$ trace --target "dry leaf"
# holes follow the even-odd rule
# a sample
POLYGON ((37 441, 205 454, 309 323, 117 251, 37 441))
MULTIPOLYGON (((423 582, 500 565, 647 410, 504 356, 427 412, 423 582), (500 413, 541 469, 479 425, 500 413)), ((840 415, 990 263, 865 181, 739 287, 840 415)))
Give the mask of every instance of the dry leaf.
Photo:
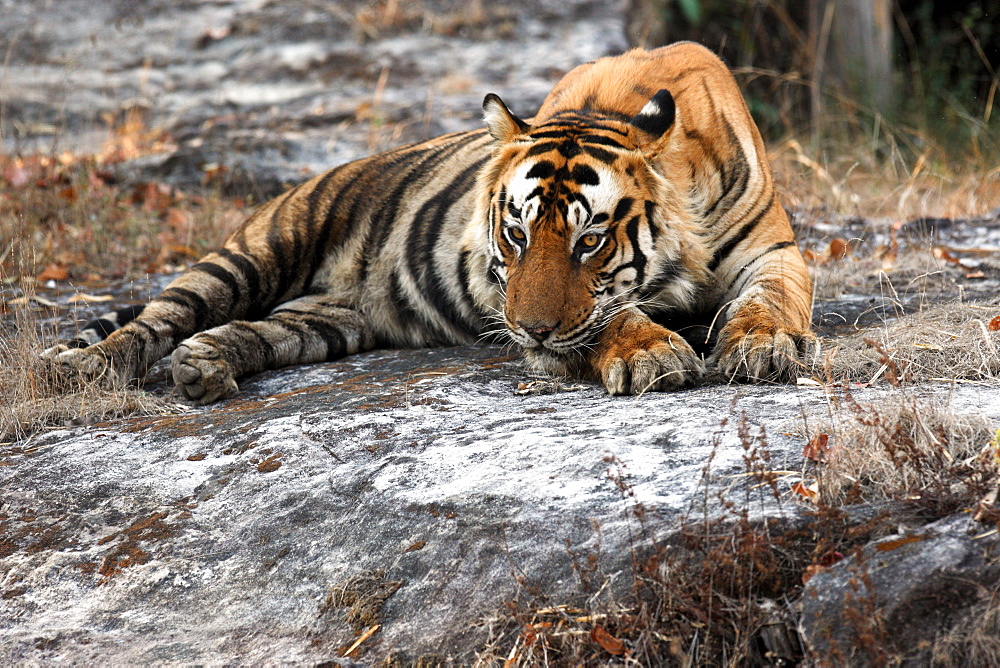
POLYGON ((814 482, 807 485, 801 481, 793 484, 791 488, 792 492, 797 494, 814 503, 818 503, 819 499, 818 484, 814 482))
POLYGON ((810 579, 818 573, 824 570, 827 567, 817 564, 811 564, 807 566, 801 577, 802 584, 806 584, 810 579))
POLYGON ((114 297, 111 295, 93 295, 82 293, 77 293, 68 299, 67 302, 71 304, 78 303, 96 303, 113 301, 114 297))
POLYGON ((34 303, 47 308, 55 308, 60 307, 58 303, 37 296, 29 297, 31 298, 22 296, 17 298, 12 299, 7 302, 7 305, 14 306, 25 306, 34 303))
POLYGON ((849 245, 848 241, 842 238, 835 238, 830 242, 829 253, 830 260, 842 260, 848 255, 849 245))
POLYGON ((37 280, 41 282, 52 280, 55 281, 65 281, 69 279, 70 275, 67 268, 52 264, 54 265, 48 265, 42 273, 37 276, 37 280))
POLYGON ((815 434, 803 449, 803 456, 817 462, 825 462, 828 449, 829 436, 825 433, 815 434))
POLYGON ((624 643, 620 640, 599 626, 594 626, 590 633, 591 640, 598 643, 608 652, 613 655, 619 656, 625 653, 624 643))
POLYGON ((939 246, 935 246, 932 250, 932 254, 936 259, 955 264, 961 264, 960 260, 949 252, 945 247, 939 246))

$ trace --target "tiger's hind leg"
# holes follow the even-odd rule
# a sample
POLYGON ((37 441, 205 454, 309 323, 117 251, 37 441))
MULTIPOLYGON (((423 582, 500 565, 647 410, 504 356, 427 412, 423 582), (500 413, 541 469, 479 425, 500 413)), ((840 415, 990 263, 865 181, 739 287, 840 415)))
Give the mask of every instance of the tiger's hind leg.
POLYGON ((326 361, 374 348, 375 338, 365 317, 355 309, 347 308, 323 295, 309 295, 280 305, 261 321, 235 321, 197 334, 181 342, 171 356, 173 379, 182 398, 197 404, 207 404, 233 396, 238 390, 237 379, 260 371, 292 365, 326 361))

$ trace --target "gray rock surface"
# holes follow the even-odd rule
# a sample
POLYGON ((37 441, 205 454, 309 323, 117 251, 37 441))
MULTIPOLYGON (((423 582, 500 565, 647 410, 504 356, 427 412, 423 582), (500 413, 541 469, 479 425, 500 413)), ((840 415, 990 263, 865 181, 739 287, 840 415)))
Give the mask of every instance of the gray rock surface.
MULTIPOLYGON (((744 411, 751 435, 765 427, 775 471, 799 469, 803 439, 792 433, 803 414, 821 411, 826 401, 821 391, 794 387, 712 386, 674 393, 612 399, 593 385, 562 385, 530 377, 518 360, 495 348, 447 348, 434 350, 372 352, 335 363, 270 372, 248 381, 239 397, 214 407, 50 433, 0 449, 0 657, 6 662, 136 662, 247 663, 327 660, 377 623, 381 626, 361 648, 363 661, 373 661, 395 649, 414 656, 430 652, 468 662, 490 635, 489 620, 510 600, 560 603, 589 595, 573 565, 597 555, 598 576, 620 590, 629 586, 632 548, 668 534, 681 513, 700 507, 704 466, 711 459, 710 487, 742 493, 745 450, 736 432, 744 411), (336 606, 346 581, 380 572, 382 580, 402 583, 376 615, 336 606), (641 526, 630 512, 638 502, 650 510, 641 526), (630 496, 624 496, 614 480, 625 478, 630 496)), ((967 387, 951 398, 957 408, 1000 412, 987 393, 967 387)), ((757 513, 783 512, 763 494, 757 513)))
POLYGON ((334 2, 245 0, 147 0, 139 4, 125 0, 1 0, 0 43, 7 45, 0 133, 7 151, 97 150, 109 139, 108 120, 119 123, 129 109, 142 111, 147 128, 164 130, 168 139, 162 151, 115 167, 122 181, 159 180, 190 189, 202 186, 208 164, 227 169, 218 183, 230 191, 271 197, 289 185, 342 163, 406 143, 479 126, 484 94, 497 92, 517 114, 532 115, 556 80, 577 64, 626 49, 621 3, 586 0, 539 0, 510 4, 483 2, 481 12, 464 0, 382 4, 356 0, 334 2), (387 5, 398 7, 396 14, 386 14, 387 5))
MULTIPOLYGON (((396 648, 411 657, 432 652, 468 662, 491 634, 490 621, 512 599, 542 605, 590 596, 577 565, 596 554, 598 574, 621 592, 630 585, 632 548, 669 535, 680 516, 703 501, 706 462, 710 488, 745 492, 744 449, 736 430, 744 412, 751 435, 765 427, 774 470, 801 470, 802 423, 826 411, 827 397, 817 388, 712 385, 677 393, 611 399, 595 386, 533 378, 507 352, 487 347, 425 351, 378 351, 334 363, 272 372, 244 382, 241 396, 214 407, 55 432, 0 447, 0 663, 315 663, 332 659, 374 626, 379 627, 353 655, 370 664, 396 648), (630 512, 638 502, 649 510, 641 525, 630 512)), ((9 62, 0 77, 0 133, 5 151, 97 150, 128 109, 142 109, 147 127, 166 131, 164 151, 119 166, 121 181, 161 180, 188 188, 202 185, 208 165, 226 166, 225 188, 264 196, 333 165, 410 141, 477 126, 484 93, 499 92, 515 112, 530 115, 556 80, 574 65, 623 48, 621 2, 534 0, 511 9, 484 1, 484 17, 463 13, 464 2, 428 1, 396 24, 365 13, 373 3, 246 0, 56 1, 0 0, 0 38, 9 62)), ((996 268, 982 261, 990 280, 970 280, 946 265, 890 290, 867 290, 817 304, 816 323, 828 333, 881 320, 957 292, 995 301, 996 268)), ((897 577, 915 594, 941 573, 996 575, 982 559, 982 541, 951 533, 875 553, 887 581, 897 577), (922 563, 921 545, 955 559, 922 563)), ((842 620, 849 560, 813 578, 803 610, 842 620)), ((864 220, 845 230, 843 219, 796 218, 801 241, 823 249, 832 236, 882 244, 864 220)), ((995 214, 971 226, 920 220, 912 235, 923 244, 934 235, 996 245, 1000 221, 995 214)), ((1000 420, 1000 405, 989 387, 939 385, 920 390, 954 406, 1000 420)), ((875 573, 876 593, 893 630, 914 628, 875 573)), ((854 641, 806 623, 802 635, 816 653, 854 641)), ((780 506, 761 497, 755 514, 795 512, 793 494, 780 506)), ((64 305, 73 291, 61 286, 51 298, 64 305)), ((878 401, 879 389, 857 391, 862 401, 878 401)), ((913 604, 921 616, 938 610, 913 604)))
POLYGON ((326 660, 355 637, 345 610, 329 606, 330 591, 348 578, 382 569, 387 579, 405 583, 385 602, 367 659, 398 648, 415 655, 432 652, 467 660, 488 635, 487 619, 520 592, 536 592, 557 601, 585 594, 569 553, 600 555, 600 572, 627 588, 631 549, 644 532, 628 511, 638 501, 654 513, 645 531, 657 533, 700 498, 699 484, 706 461, 716 447, 713 469, 721 484, 732 485, 744 452, 733 429, 719 426, 731 402, 768 428, 777 459, 794 454, 800 442, 779 434, 779 424, 822 397, 796 388, 719 387, 633 398, 611 398, 594 385, 571 386, 551 394, 515 395, 518 385, 533 380, 497 348, 372 352, 339 363, 274 372, 251 381, 239 398, 210 409, 47 434, 3 451, 0 589, 4 598, 0 639, 5 661, 166 661, 226 663, 326 660), (610 475, 625 470, 634 497, 624 498, 610 475))
POLYGON ((891 659, 907 665, 930 665, 930 643, 957 628, 972 629, 996 603, 1000 577, 1000 537, 994 528, 972 521, 968 515, 959 515, 870 543, 857 553, 812 577, 799 599, 799 634, 809 654, 833 665, 880 665, 891 659))

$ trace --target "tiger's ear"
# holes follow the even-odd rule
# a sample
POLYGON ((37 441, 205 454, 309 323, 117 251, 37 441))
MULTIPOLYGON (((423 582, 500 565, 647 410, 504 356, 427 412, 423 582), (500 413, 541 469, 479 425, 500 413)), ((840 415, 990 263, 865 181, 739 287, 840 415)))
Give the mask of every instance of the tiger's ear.
POLYGON ((497 95, 491 93, 486 95, 483 104, 484 120, 490 134, 497 141, 504 143, 511 141, 516 136, 526 134, 530 129, 529 125, 511 113, 504 103, 497 95))
POLYGON ((667 89, 660 89, 630 121, 631 125, 646 135, 639 142, 639 149, 648 155, 654 155, 660 152, 665 145, 669 137, 668 131, 674 124, 676 110, 673 96, 667 89))

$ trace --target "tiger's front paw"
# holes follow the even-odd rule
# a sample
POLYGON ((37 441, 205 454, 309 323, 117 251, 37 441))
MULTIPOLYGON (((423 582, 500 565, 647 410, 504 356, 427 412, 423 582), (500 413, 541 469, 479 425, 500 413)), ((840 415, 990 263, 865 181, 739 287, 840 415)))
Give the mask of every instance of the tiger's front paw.
POLYGON ((100 382, 113 383, 122 373, 116 375, 103 354, 93 347, 79 348, 73 348, 63 344, 58 344, 43 351, 40 356, 44 360, 50 363, 52 370, 62 378, 88 382, 100 382))
POLYGON ((816 336, 808 330, 798 330, 784 327, 771 315, 755 308, 751 313, 743 314, 739 312, 720 332, 718 345, 710 360, 721 374, 730 381, 745 382, 769 381, 776 382, 794 382, 800 374, 807 373, 815 366, 819 356, 820 344, 816 336))
POLYGON ((638 394, 648 391, 670 391, 694 384, 704 375, 703 363, 690 346, 680 335, 654 323, 642 314, 627 314, 613 321, 601 335, 593 363, 595 371, 611 395, 638 394))
POLYGON ((172 374, 177 390, 184 399, 198 405, 207 404, 234 396, 239 390, 231 364, 223 359, 217 348, 193 339, 188 339, 180 344, 171 355, 172 374))

